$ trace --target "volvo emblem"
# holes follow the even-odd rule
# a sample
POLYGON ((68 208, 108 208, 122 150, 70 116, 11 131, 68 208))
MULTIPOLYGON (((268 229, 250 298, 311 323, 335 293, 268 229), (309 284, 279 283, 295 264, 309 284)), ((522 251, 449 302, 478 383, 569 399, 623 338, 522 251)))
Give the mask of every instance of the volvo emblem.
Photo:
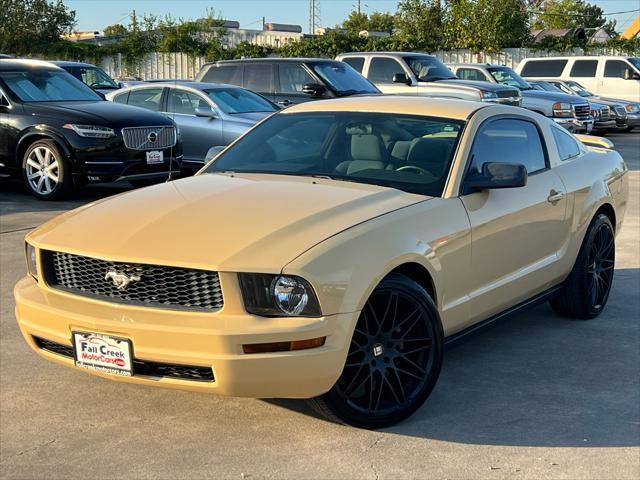
POLYGON ((119 272, 114 269, 109 269, 105 275, 105 280, 111 280, 116 288, 119 290, 123 290, 127 288, 131 283, 141 281, 141 276, 133 274, 129 275, 125 273, 119 272))
POLYGON ((157 142, 158 136, 157 132, 150 132, 147 137, 148 142, 153 143, 157 142))

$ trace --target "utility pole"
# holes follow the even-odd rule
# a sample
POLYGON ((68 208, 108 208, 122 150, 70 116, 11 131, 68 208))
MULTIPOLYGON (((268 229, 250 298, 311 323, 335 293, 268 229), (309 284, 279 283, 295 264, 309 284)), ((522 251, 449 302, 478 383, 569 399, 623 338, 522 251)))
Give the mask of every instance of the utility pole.
POLYGON ((314 36, 316 28, 321 26, 320 9, 320 0, 309 0, 309 33, 314 36))
POLYGON ((361 13, 361 0, 356 0, 356 2, 354 6, 356 11, 357 11, 358 15, 362 14, 361 13))

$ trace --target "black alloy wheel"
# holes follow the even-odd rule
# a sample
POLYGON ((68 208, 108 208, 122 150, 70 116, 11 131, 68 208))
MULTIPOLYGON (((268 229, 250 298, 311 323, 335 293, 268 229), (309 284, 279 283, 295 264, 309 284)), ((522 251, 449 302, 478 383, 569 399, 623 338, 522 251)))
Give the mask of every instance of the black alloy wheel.
POLYGON ((317 410, 334 420, 365 428, 380 428, 392 425, 409 416, 422 405, 434 387, 441 369, 443 349, 443 333, 436 307, 426 291, 418 284, 405 276, 393 274, 385 278, 372 294, 361 313, 354 331, 343 372, 334 386, 328 393, 311 401, 317 410))

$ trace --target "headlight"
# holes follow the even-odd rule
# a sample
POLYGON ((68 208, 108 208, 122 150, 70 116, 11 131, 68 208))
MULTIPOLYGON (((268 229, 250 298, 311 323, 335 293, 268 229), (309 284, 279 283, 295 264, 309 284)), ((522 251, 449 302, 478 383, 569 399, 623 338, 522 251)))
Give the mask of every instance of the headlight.
POLYGON ((498 97, 497 93, 489 91, 481 91, 481 96, 483 101, 486 100, 490 100, 497 99, 498 97))
POLYGON ((242 292, 245 308, 249 314, 250 313, 262 316, 297 316, 310 317, 321 316, 318 300, 310 284, 305 280, 296 276, 264 274, 255 274, 239 273, 238 277, 242 292))
POLYGON ((90 125, 70 124, 65 124, 63 128, 72 130, 76 132, 80 137, 91 138, 97 138, 104 139, 111 138, 115 136, 114 130, 108 127, 90 125))
POLYGON ((625 110, 629 113, 638 113, 640 110, 640 104, 628 104, 625 106, 625 110))
POLYGON ((29 274, 37 280, 38 279, 37 270, 37 255, 35 247, 25 242, 26 252, 26 256, 27 270, 29 274))
POLYGON ((575 116, 574 109, 572 105, 568 103, 561 102, 557 102, 553 104, 553 116, 556 117, 566 118, 575 116))
POLYGON ((592 108, 591 113, 595 120, 599 120, 601 116, 601 110, 597 109, 593 109, 592 108))

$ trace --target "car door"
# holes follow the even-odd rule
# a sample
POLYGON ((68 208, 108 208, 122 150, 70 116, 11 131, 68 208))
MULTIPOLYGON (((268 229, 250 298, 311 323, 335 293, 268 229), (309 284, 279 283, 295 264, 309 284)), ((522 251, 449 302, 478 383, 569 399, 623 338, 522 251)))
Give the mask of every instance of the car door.
POLYGON ((408 78, 412 78, 411 73, 405 69, 397 59, 391 57, 377 56, 371 56, 369 62, 366 77, 380 89, 384 94, 418 95, 418 87, 409 85, 402 83, 394 83, 393 78, 395 74, 405 74, 408 78))
POLYGON ((8 100, 0 89, 0 177, 5 172, 5 168, 9 166, 9 140, 10 128, 9 113, 11 108, 8 100))
POLYGON ((574 61, 569 71, 569 77, 573 80, 577 81, 583 85, 589 90, 595 92, 598 88, 597 72, 599 59, 595 58, 593 59, 579 59, 574 61))
POLYGON ((561 272, 557 261, 568 238, 570 226, 567 216, 567 199, 563 182, 549 166, 547 151, 543 138, 536 123, 523 117, 488 120, 478 129, 470 155, 468 176, 478 173, 485 162, 511 162, 524 164, 529 175, 526 187, 463 192, 461 198, 469 216, 472 232, 472 267, 469 297, 472 322, 486 318, 521 302, 548 288, 561 272))
POLYGON ((167 99, 166 114, 173 119, 180 129, 183 145, 183 163, 196 164, 203 164, 208 150, 213 146, 226 145, 222 137, 223 131, 222 127, 223 121, 219 112, 213 109, 212 104, 203 95, 190 90, 179 88, 169 88, 167 99), (196 109, 200 107, 211 110, 216 116, 206 117, 196 115, 196 109))
POLYGON ((621 98, 634 101, 640 101, 640 79, 632 77, 633 73, 639 74, 629 63, 622 59, 606 59, 604 63, 602 79, 597 94, 604 97, 608 97, 621 98))
POLYGON ((286 107, 290 105, 301 103, 314 100, 312 96, 303 92, 304 85, 309 84, 317 84, 319 82, 302 63, 290 62, 280 62, 278 65, 275 102, 281 106, 286 107))

